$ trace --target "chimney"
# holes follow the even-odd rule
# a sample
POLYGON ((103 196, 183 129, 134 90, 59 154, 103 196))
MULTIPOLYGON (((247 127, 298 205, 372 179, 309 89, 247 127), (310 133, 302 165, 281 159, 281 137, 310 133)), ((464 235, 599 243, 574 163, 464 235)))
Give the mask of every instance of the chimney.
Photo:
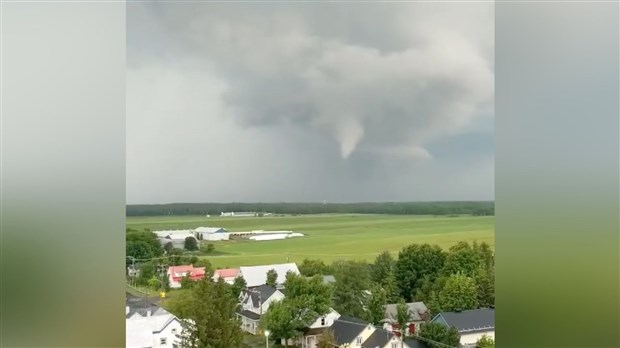
POLYGON ((146 316, 149 317, 150 317, 152 313, 151 309, 148 309, 146 313, 146 316))

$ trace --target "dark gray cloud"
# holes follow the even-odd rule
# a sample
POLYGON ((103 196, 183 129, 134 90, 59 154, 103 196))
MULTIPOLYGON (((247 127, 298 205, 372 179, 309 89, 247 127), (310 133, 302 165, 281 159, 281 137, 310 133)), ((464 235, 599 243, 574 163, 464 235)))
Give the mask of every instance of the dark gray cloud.
POLYGON ((128 161, 127 165, 128 201, 138 202, 264 200, 377 200, 490 199, 493 195, 493 142, 478 141, 479 146, 467 146, 468 141, 492 137, 493 107, 493 6, 487 3, 330 4, 220 3, 201 4, 137 3, 128 5, 128 161), (440 158, 431 150, 437 147, 440 158))

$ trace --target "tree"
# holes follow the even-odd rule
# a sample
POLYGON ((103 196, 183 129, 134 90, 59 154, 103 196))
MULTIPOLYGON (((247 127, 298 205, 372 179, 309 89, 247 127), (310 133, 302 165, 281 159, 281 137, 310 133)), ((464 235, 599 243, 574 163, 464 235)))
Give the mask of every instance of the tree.
POLYGON ((384 319, 385 315, 385 308, 387 301, 386 291, 378 285, 374 285, 371 291, 371 294, 369 298, 367 308, 366 315, 364 319, 376 325, 380 324, 380 321, 384 319))
POLYGON ((485 334, 478 340, 476 344, 476 348, 493 348, 495 347, 495 343, 494 340, 487 335, 485 334))
POLYGON ((327 329, 321 333, 318 338, 317 343, 317 348, 334 348, 335 345, 336 347, 336 341, 335 336, 332 330, 331 329, 327 329))
POLYGON ((390 253, 386 251, 384 251, 376 257, 374 264, 371 267, 371 280, 382 287, 386 292, 387 301, 390 303, 395 303, 398 299, 398 292, 395 275, 395 261, 390 253))
POLYGON ((450 248, 445 261, 442 273, 447 276, 458 273, 461 273, 472 278, 477 271, 477 270, 485 266, 485 260, 483 259, 483 255, 476 250, 467 242, 460 242, 450 248))
MULTIPOLYGON (((149 260, 153 258, 154 254, 151 247, 148 243, 144 241, 139 240, 137 241, 126 241, 126 256, 130 256, 139 260, 149 260)), ((129 259, 128 257, 128 262, 132 262, 129 259)))
POLYGON ((321 316, 326 314, 330 308, 331 288, 323 283, 319 276, 308 279, 302 276, 289 272, 286 276, 286 280, 285 285, 287 293, 286 297, 282 300, 270 305, 269 310, 263 316, 261 320, 261 325, 272 332, 273 337, 278 338, 285 339, 287 345, 289 339, 296 337, 307 327, 313 322, 321 316))
POLYGON ((189 272, 182 276, 180 283, 182 289, 188 289, 192 287, 194 282, 194 281, 191 280, 189 272))
POLYGON ((291 307, 291 302, 283 300, 282 301, 278 301, 271 304, 268 311, 261 317, 261 327, 270 331, 273 338, 284 339, 286 348, 288 345, 288 340, 297 336, 298 333, 297 326, 294 316, 295 309, 291 307))
POLYGON ((266 275, 266 283, 264 284, 274 287, 277 285, 277 281, 278 275, 275 269, 272 269, 268 271, 266 275))
POLYGON ((212 253, 215 249, 215 245, 212 243, 208 243, 207 246, 207 251, 208 253, 212 253))
POLYGON ((487 270, 491 270, 494 266, 494 253, 490 246, 485 242, 479 243, 473 242, 473 249, 479 256, 483 261, 484 265, 487 270))
POLYGON ((405 302, 402 298, 396 306, 396 318, 395 318, 398 323, 401 334, 403 338, 407 333, 407 325, 411 320, 411 314, 409 308, 405 302))
POLYGON ((148 285, 148 281, 155 276, 155 268, 153 262, 145 262, 140 265, 140 271, 138 277, 136 281, 139 285, 148 285))
POLYGON ((445 254, 439 246, 426 244, 412 244, 402 249, 396 262, 396 280, 401 296, 407 301, 411 301, 413 295, 421 285, 424 278, 435 279, 443 267, 445 259, 445 254))
POLYGON ((324 261, 318 260, 304 259, 299 266, 299 270, 301 274, 305 276, 310 277, 317 275, 323 275, 326 270, 326 265, 322 262, 324 261))
POLYGON ((494 273, 492 269, 488 271, 483 269, 479 269, 474 278, 476 285, 477 289, 477 293, 478 305, 482 307, 487 307, 494 306, 495 294, 494 273))
POLYGON ((163 246, 165 247, 163 247, 167 255, 168 254, 173 250, 171 249, 174 249, 173 243, 172 242, 168 242, 163 246))
POLYGON ((198 250, 198 246, 196 238, 192 237, 193 236, 189 236, 185 238, 184 244, 184 248, 189 251, 193 251, 198 250))
POLYGON ((423 323, 421 327, 419 334, 427 344, 431 348, 446 348, 442 344, 449 346, 456 347, 460 347, 460 337, 457 330, 453 327, 449 328, 443 325, 436 323, 423 323), (438 341, 440 344, 433 343, 438 341))
POLYGON ((362 318, 365 316, 365 309, 367 302, 368 296, 367 292, 370 287, 370 279, 367 264, 363 262, 355 261, 336 261, 332 266, 334 270, 334 275, 336 279, 333 298, 334 296, 335 309, 340 313, 355 317, 362 318))
POLYGON ((189 321, 184 324, 181 336, 181 346, 185 348, 236 348, 241 347, 244 335, 239 320, 236 315, 237 301, 230 292, 230 288, 221 278, 216 282, 205 279, 196 282, 189 295, 183 299, 180 307, 183 312, 178 314, 189 321))
POLYGON ((238 298, 243 290, 247 287, 247 283, 243 277, 239 275, 235 279, 232 286, 232 291, 234 295, 235 298, 238 298))
POLYGON ((476 284, 473 279, 462 274, 458 273, 447 278, 445 285, 438 295, 438 305, 442 311, 448 311, 465 310, 478 308, 478 293, 476 284))

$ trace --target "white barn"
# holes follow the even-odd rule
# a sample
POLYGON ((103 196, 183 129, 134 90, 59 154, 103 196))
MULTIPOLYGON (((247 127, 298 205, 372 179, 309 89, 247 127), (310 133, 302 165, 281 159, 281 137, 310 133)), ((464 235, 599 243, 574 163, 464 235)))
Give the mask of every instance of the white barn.
POLYGON ((262 285, 266 283, 267 276, 267 272, 272 269, 276 270, 278 277, 276 282, 280 285, 284 283, 286 279, 286 274, 289 272, 299 275, 300 273, 296 263, 287 263, 285 264, 278 264, 255 266, 243 266, 239 268, 239 273, 244 279, 246 281, 247 287, 254 287, 262 285))

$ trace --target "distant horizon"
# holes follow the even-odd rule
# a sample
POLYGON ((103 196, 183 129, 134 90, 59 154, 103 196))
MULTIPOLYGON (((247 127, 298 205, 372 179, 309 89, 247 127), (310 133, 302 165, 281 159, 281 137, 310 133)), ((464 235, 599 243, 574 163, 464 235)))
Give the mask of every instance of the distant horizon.
POLYGON ((153 205, 163 205, 186 204, 344 204, 377 204, 400 203, 458 203, 477 202, 482 203, 495 202, 495 200, 474 200, 427 200, 405 201, 338 201, 324 201, 326 202, 320 201, 236 201, 220 202, 210 201, 198 202, 179 202, 157 203, 126 203, 126 206, 133 206, 140 205, 144 206, 153 205))

